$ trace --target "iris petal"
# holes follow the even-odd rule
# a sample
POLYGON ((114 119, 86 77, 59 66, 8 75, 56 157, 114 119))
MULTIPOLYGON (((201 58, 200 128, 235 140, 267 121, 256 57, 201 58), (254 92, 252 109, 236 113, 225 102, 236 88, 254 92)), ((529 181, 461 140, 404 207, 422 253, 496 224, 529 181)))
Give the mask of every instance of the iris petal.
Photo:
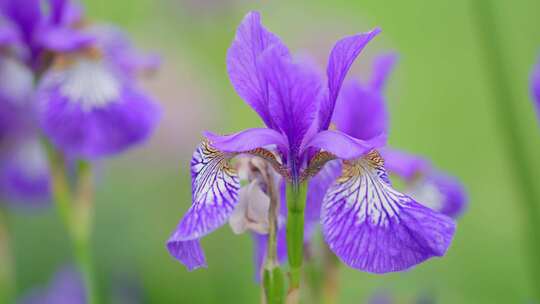
POLYGON ((329 189, 324 199, 322 213, 322 221, 324 237, 329 246, 343 262, 354 268, 373 273, 385 273, 405 270, 432 257, 444 255, 450 244, 455 230, 455 224, 451 219, 419 204, 409 197, 393 189, 390 185, 380 157, 375 151, 355 162, 345 162, 342 175, 329 189))
POLYGON ((310 67, 304 64, 296 64, 281 55, 279 48, 273 47, 265 51, 258 62, 259 62, 263 74, 269 85, 269 110, 276 125, 288 139, 289 148, 293 153, 298 152, 306 134, 311 126, 316 117, 321 90, 321 80, 319 74, 310 67))
POLYGON ((266 125, 270 128, 276 128, 269 111, 268 105, 269 101, 269 96, 268 87, 261 73, 257 60, 264 50, 273 45, 282 56, 289 56, 287 48, 278 37, 264 28, 261 23, 261 18, 259 12, 251 12, 247 14, 238 28, 235 38, 228 51, 227 56, 227 70, 232 84, 237 92, 259 115, 266 125))
POLYGON ((338 131, 327 130, 320 132, 311 139, 306 146, 306 148, 313 147, 319 148, 329 152, 342 159, 356 159, 366 154, 373 149, 383 146, 386 141, 386 134, 382 134, 367 141, 358 139, 338 131))
POLYGON ((174 234, 167 244, 167 248, 172 255, 183 263, 188 269, 190 271, 194 270, 198 268, 207 266, 205 257, 204 252, 202 248, 198 239, 194 240, 186 241, 174 241, 174 234))
POLYGON ((343 82, 350 68, 354 61, 367 44, 381 31, 377 28, 369 32, 346 37, 338 41, 333 48, 330 54, 327 68, 328 86, 328 96, 321 105, 319 121, 321 130, 326 130, 330 124, 330 122, 336 101, 343 82))
POLYGON ((225 224, 238 202, 238 195, 240 183, 237 173, 230 165, 227 155, 217 150, 205 141, 198 146, 194 154, 191 162, 192 184, 192 205, 178 225, 175 231, 168 241, 167 246, 171 254, 189 268, 192 260, 202 261, 201 254, 192 255, 202 250, 196 249, 191 241, 197 240, 225 224), (193 255, 200 258, 193 260, 193 255))
POLYGON ((265 128, 253 128, 245 130, 232 134, 223 136, 214 134, 210 132, 205 132, 204 136, 209 139, 213 146, 220 150, 226 152, 237 152, 239 153, 270 145, 276 145, 281 148, 286 148, 287 144, 286 140, 281 133, 271 129, 265 128))

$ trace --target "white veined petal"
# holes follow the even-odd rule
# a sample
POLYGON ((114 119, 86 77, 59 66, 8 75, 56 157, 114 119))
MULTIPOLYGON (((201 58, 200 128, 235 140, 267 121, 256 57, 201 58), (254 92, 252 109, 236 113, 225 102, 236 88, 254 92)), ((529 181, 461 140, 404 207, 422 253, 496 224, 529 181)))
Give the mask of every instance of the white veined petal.
POLYGON ((64 70, 56 71, 51 80, 59 83, 60 94, 67 98, 71 101, 79 103, 86 112, 94 109, 103 107, 113 102, 118 101, 121 93, 121 84, 118 78, 103 62, 89 59, 82 59, 76 61, 64 70))

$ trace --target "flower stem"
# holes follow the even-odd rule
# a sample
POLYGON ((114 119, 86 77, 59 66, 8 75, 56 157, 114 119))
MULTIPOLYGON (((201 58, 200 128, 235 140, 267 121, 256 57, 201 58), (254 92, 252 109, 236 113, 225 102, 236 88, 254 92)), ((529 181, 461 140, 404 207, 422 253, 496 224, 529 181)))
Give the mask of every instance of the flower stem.
POLYGON ((0 303, 10 303, 14 302, 15 281, 14 262, 10 250, 10 244, 8 224, 8 216, 2 205, 0 207, 0 276, 0 303))
POLYGON ((492 2, 488 0, 479 1, 471 0, 472 9, 482 50, 486 72, 491 86, 493 106, 502 137, 505 142, 505 147, 513 179, 517 182, 523 205, 522 210, 526 232, 528 239, 527 244, 530 251, 531 272, 533 288, 536 293, 536 301, 540 300, 540 288, 536 287, 540 279, 540 226, 540 212, 538 203, 540 196, 536 191, 536 179, 527 157, 527 147, 517 128, 520 118, 512 105, 519 103, 515 97, 510 84, 508 67, 500 44, 502 40, 500 39, 498 25, 495 19, 492 2))
POLYGON ((265 290, 266 304, 282 304, 284 301, 284 281, 283 274, 279 265, 277 254, 277 240, 278 222, 277 218, 279 206, 279 196, 275 189, 274 180, 270 171, 266 169, 265 180, 267 184, 268 194, 270 200, 269 213, 268 217, 269 221, 269 228, 267 253, 263 276, 263 285, 265 290))
POLYGON ((337 257, 328 247, 324 242, 323 245, 323 268, 324 274, 323 291, 323 304, 334 304, 338 302, 339 288, 339 261, 337 257))
POLYGON ((290 283, 287 298, 287 304, 299 303, 300 293, 300 284, 302 271, 304 236, 304 212, 306 201, 306 183, 302 183, 300 184, 287 184, 286 192, 288 209, 287 224, 286 228, 288 257, 290 269, 290 283))
POLYGON ((63 155, 47 144, 47 148, 49 159, 51 173, 53 197, 56 207, 73 243, 75 257, 79 270, 82 275, 87 293, 87 304, 95 304, 99 303, 92 262, 90 241, 91 237, 91 226, 93 211, 93 192, 91 166, 85 162, 80 162, 77 169, 78 177, 73 194, 66 175, 66 163, 63 155))
POLYGON ((85 283, 87 291, 89 304, 93 304, 98 303, 97 295, 98 296, 93 264, 92 262, 91 245, 93 211, 93 177, 91 163, 80 161, 78 165, 78 177, 74 200, 74 233, 75 255, 85 283))

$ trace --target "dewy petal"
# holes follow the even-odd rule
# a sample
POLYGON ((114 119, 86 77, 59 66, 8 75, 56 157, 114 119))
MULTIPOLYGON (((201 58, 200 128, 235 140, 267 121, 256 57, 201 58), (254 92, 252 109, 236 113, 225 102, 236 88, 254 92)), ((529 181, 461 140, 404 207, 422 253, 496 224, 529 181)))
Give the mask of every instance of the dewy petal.
POLYGON ((190 241, 197 240, 225 224, 238 202, 238 194, 240 183, 236 170, 231 166, 227 155, 217 150, 205 141, 199 145, 193 155, 191 163, 192 181, 192 205, 185 215, 168 241, 167 246, 171 254, 189 267, 197 267, 190 264, 192 260, 201 261, 202 256, 201 249, 190 241))
POLYGON ((532 93, 533 101, 535 105, 537 113, 540 122, 540 58, 535 66, 532 74, 531 81, 531 89, 532 93))
POLYGON ((376 28, 369 32, 346 37, 338 41, 333 48, 330 54, 327 68, 328 86, 328 97, 322 102, 319 116, 320 128, 322 130, 326 130, 330 124, 335 104, 336 101, 343 82, 353 62, 370 40, 374 38, 380 31, 380 29, 376 28))
POLYGON ((279 48, 273 47, 266 50, 259 60, 260 67, 270 87, 270 112, 277 127, 287 136, 290 151, 299 151, 301 145, 305 135, 316 117, 321 86, 320 77, 317 72, 305 65, 294 64, 287 58, 283 57, 279 48))
POLYGON ((432 170, 432 166, 429 160, 420 156, 415 155, 399 150, 389 148, 385 148, 380 151, 382 156, 385 161, 385 166, 388 171, 395 174, 408 181, 410 181, 417 176, 428 172, 432 170))
POLYGON ((348 265, 354 268, 373 273, 385 273, 405 270, 434 256, 443 256, 451 243, 455 229, 455 225, 452 219, 421 205, 409 197, 393 189, 387 181, 386 173, 382 165, 382 159, 375 151, 355 162, 344 162, 343 174, 329 189, 324 200, 322 212, 323 233, 326 241, 333 252, 348 265))
POLYGON ((115 74, 109 67, 102 63, 89 60, 81 60, 64 70, 53 70, 45 75, 38 90, 39 117, 41 125, 45 133, 55 145, 68 154, 78 157, 89 158, 98 158, 119 153, 145 140, 152 132, 158 121, 161 114, 160 109, 155 102, 132 84, 115 74))
POLYGON ((281 133, 271 129, 265 128, 251 128, 237 133, 221 136, 208 132, 204 132, 204 136, 212 143, 212 145, 221 151, 226 152, 243 152, 270 145, 276 145, 279 147, 283 148, 287 146, 286 140, 281 133))
POLYGON ((286 46, 282 43, 278 37, 264 28, 261 23, 261 18, 259 12, 250 12, 245 17, 237 30, 235 38, 230 47, 227 54, 227 70, 232 84, 237 92, 259 115, 266 125, 270 128, 276 128, 269 111, 269 95, 267 83, 261 73, 257 60, 262 53, 271 46, 275 47, 277 53, 281 56, 289 57, 289 53, 286 46))
POLYGON ((383 134, 366 141, 354 138, 344 133, 337 131, 328 130, 320 132, 310 140, 306 147, 314 147, 322 149, 329 152, 342 159, 356 159, 366 154, 373 149, 384 146, 386 139, 386 134, 383 134))

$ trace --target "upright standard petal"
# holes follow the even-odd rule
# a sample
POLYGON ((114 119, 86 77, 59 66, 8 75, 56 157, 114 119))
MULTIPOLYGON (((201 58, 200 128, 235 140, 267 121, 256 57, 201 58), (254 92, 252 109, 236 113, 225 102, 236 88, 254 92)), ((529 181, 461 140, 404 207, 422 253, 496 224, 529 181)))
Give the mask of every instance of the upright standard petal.
POLYGON ((329 127, 336 101, 343 82, 353 62, 370 40, 371 41, 381 30, 377 28, 372 31, 343 38, 336 43, 330 54, 327 68, 328 86, 328 95, 326 99, 324 99, 321 105, 319 117, 320 129, 325 131, 329 127))
POLYGON ((332 121, 336 126, 338 130, 343 132, 358 139, 367 140, 379 135, 387 132, 388 118, 388 114, 382 93, 373 90, 362 85, 356 81, 352 81, 346 83, 343 87, 341 94, 337 101, 335 110, 332 121))
POLYGON ((388 131, 388 116, 383 89, 389 75, 395 63, 396 59, 396 55, 380 55, 374 61, 371 79, 368 85, 361 84, 359 81, 352 81, 345 83, 336 103, 335 110, 332 120, 339 130, 347 134, 356 138, 366 140, 388 131))
POLYGON ((281 56, 289 57, 289 53, 287 47, 282 43, 278 37, 264 28, 261 23, 261 18, 259 12, 250 12, 245 17, 237 30, 235 38, 227 54, 227 70, 232 84, 237 92, 259 115, 265 124, 270 128, 276 128, 269 110, 269 95, 267 83, 261 73, 259 65, 257 61, 261 54, 272 45, 277 53, 281 56))
POLYGON ((228 155, 217 150, 205 141, 198 146, 191 161, 192 185, 192 205, 185 215, 168 241, 167 246, 171 255, 178 259, 191 270, 204 265, 204 256, 197 240, 225 224, 238 202, 238 194, 240 186, 240 182, 236 171, 229 163, 228 155))
POLYGON ((531 81, 531 91, 533 99, 536 109, 539 120, 540 122, 540 58, 538 62, 535 66, 532 74, 531 81))
POLYGON ((396 64, 397 60, 397 55, 392 53, 388 54, 383 54, 376 57, 373 63, 372 73, 369 84, 371 88, 376 91, 382 92, 387 82, 388 78, 390 74, 393 70, 396 64))
POLYGON ((308 130, 311 126, 316 117, 321 90, 320 76, 317 72, 304 65, 294 64, 287 58, 283 57, 279 48, 274 47, 267 49, 261 57, 259 63, 264 75, 267 80, 269 85, 270 101, 269 105, 271 114, 274 122, 281 131, 287 137, 289 149, 294 157, 298 153, 308 130))
POLYGON ((145 140, 152 132, 160 116, 160 110, 157 104, 149 97, 116 74, 101 61, 81 59, 66 68, 62 69, 54 69, 45 75, 38 90, 39 116, 41 125, 45 133, 57 147, 72 156, 86 158, 98 158, 119 153, 145 140))
POLYGON ((122 72, 128 75, 133 76, 143 73, 155 71, 160 65, 161 61, 159 56, 155 54, 147 54, 137 49, 123 31, 118 28, 111 25, 106 25, 101 24, 90 26, 87 30, 87 32, 95 36, 97 46, 103 51, 104 57, 122 72))
POLYGON ((326 241, 334 253, 349 266, 372 273, 385 273, 405 270, 434 256, 443 256, 451 243, 455 229, 455 224, 451 219, 419 204, 409 197, 393 189, 389 183, 381 158, 378 153, 374 152, 355 162, 345 162, 342 175, 329 189, 324 200, 322 212, 323 233, 326 241))
POLYGON ((92 45, 96 39, 93 35, 77 29, 67 27, 51 26, 47 27, 41 28, 36 36, 36 43, 48 50, 58 52, 71 52, 79 50, 92 45))

